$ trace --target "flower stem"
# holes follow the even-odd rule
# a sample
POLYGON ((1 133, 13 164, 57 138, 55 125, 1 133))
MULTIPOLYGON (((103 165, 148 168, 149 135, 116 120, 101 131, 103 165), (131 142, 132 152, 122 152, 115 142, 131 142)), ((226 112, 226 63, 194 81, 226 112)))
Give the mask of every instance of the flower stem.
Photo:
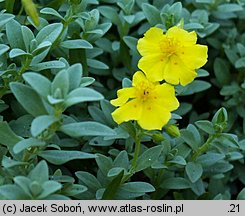
POLYGON ((136 169, 138 157, 139 156, 140 148, 141 135, 139 136, 136 135, 135 142, 135 148, 134 155, 132 163, 132 171, 134 171, 136 169))
POLYGON ((80 55, 80 57, 82 62, 83 68, 83 76, 86 77, 89 75, 88 72, 88 67, 87 62, 86 51, 87 50, 84 49, 80 50, 81 57, 80 55))
POLYGON ((215 135, 210 136, 206 142, 200 147, 198 149, 193 155, 192 158, 192 160, 196 160, 198 156, 199 156, 204 153, 208 150, 211 143, 217 138, 217 134, 215 135))
POLYGON ((135 145, 134 154, 132 162, 132 165, 130 169, 128 174, 125 176, 123 178, 121 182, 122 183, 126 182, 126 181, 134 175, 137 165, 138 157, 139 157, 141 141, 142 137, 144 134, 141 128, 137 128, 136 130, 137 130, 135 137, 135 145))

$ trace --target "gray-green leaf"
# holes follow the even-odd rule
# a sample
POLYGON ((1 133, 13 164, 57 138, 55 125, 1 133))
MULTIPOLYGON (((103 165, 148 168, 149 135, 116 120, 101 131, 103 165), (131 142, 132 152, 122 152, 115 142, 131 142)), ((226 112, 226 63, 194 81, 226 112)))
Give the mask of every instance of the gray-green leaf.
POLYGON ((92 159, 96 158, 96 155, 84 152, 78 151, 74 151, 56 150, 47 150, 39 153, 38 155, 46 160, 51 163, 56 165, 60 165, 72 160, 77 159, 92 159))
POLYGON ((84 122, 74 123, 68 124, 61 126, 60 130, 66 134, 72 137, 94 136, 111 136, 115 135, 115 131, 108 127, 108 126, 101 124, 97 122, 87 121, 89 122, 84 122))

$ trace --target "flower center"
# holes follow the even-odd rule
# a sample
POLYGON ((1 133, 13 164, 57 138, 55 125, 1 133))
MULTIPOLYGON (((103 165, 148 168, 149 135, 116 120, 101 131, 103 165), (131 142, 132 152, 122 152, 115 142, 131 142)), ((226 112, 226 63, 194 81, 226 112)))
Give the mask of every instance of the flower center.
POLYGON ((153 97, 153 92, 154 88, 153 84, 149 83, 144 83, 146 82, 142 83, 138 86, 137 87, 137 98, 141 99, 139 100, 143 102, 144 102, 148 100, 153 97))
POLYGON ((178 50, 179 46, 180 48, 180 43, 176 39, 169 37, 168 38, 167 36, 163 38, 160 42, 160 48, 163 53, 166 57, 170 57, 174 55, 175 55, 178 50))

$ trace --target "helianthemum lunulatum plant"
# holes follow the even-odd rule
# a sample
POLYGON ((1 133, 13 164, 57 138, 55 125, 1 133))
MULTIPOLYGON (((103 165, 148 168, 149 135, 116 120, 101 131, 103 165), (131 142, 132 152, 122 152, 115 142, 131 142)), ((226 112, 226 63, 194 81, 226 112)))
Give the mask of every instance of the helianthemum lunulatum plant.
POLYGON ((143 72, 137 71, 133 76, 132 87, 124 88, 117 91, 118 99, 111 100, 111 104, 118 107, 112 114, 113 120, 119 124, 133 120, 140 126, 135 129, 141 132, 136 133, 135 142, 135 152, 132 167, 135 168, 139 152, 141 139, 145 133, 144 131, 161 130, 168 123, 171 118, 171 112, 179 108, 179 103, 175 95, 175 86, 179 84, 184 86, 192 82, 197 75, 196 70, 203 66, 207 61, 208 46, 196 44, 197 40, 196 31, 189 32, 179 27, 173 26, 164 34, 162 29, 155 27, 150 28, 144 35, 144 37, 138 40, 137 48, 142 57, 139 61, 138 66, 143 72))

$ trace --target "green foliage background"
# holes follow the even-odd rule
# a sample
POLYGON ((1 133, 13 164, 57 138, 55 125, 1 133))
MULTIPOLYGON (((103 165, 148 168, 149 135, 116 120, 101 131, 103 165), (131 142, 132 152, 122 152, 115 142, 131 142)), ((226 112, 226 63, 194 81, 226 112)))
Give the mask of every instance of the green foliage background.
POLYGON ((187 0, 183 1, 165 0, 42 0, 36 1, 40 19, 39 25, 25 14, 20 1, 8 0, 0 0, 0 162, 0 199, 245 199, 245 168, 244 164, 245 146, 245 0, 187 0), (118 126, 111 117, 111 112, 115 109, 108 101, 116 96, 118 88, 130 86, 133 73, 138 70, 137 63, 140 57, 136 48, 137 40, 152 26, 157 26, 165 30, 184 21, 184 29, 197 32, 199 39, 198 43, 209 45, 209 59, 204 68, 198 70, 198 78, 186 87, 177 86, 177 94, 181 105, 162 132, 152 131, 146 133, 142 140, 136 169, 131 169, 135 140, 137 129, 131 121, 118 126), (168 126, 179 123, 180 136, 176 138, 176 131, 172 131, 168 126))

